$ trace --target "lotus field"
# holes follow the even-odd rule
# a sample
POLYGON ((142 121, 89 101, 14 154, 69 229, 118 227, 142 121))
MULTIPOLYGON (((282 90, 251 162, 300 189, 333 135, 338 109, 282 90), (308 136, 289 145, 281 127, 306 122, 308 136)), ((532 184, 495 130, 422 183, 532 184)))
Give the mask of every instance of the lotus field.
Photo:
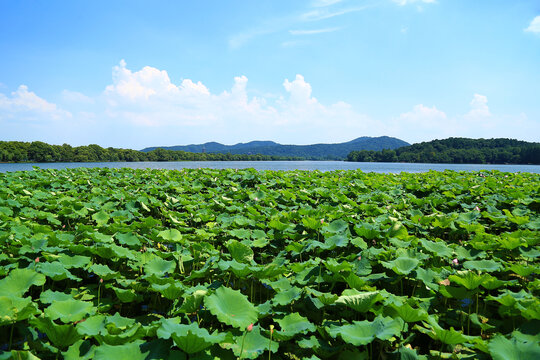
POLYGON ((527 173, 477 172, 444 172, 381 174, 347 171, 325 172, 185 169, 181 170, 80 169, 0 173, 0 359, 261 359, 540 359, 540 265, 540 175, 527 173))

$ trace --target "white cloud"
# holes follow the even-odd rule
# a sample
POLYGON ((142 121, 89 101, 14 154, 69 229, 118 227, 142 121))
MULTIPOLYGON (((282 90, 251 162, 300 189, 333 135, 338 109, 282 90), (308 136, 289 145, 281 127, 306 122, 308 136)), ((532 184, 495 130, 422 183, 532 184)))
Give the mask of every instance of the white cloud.
POLYGON ((93 104, 95 100, 77 91, 63 90, 61 94, 62 98, 65 102, 72 103, 89 104, 93 104))
POLYGON ((531 22, 529 25, 524 31, 533 33, 540 34, 540 16, 536 16, 531 22))
POLYGON ((356 12, 364 10, 370 6, 361 6, 363 7, 347 8, 339 10, 331 11, 325 8, 314 9, 304 13, 299 17, 303 21, 318 21, 323 20, 356 12))
POLYGON ((401 6, 404 6, 409 4, 418 3, 436 3, 436 0, 391 0, 401 6))
POLYGON ((342 0, 316 0, 312 1, 312 6, 315 7, 324 7, 329 6, 342 2, 342 0))
POLYGON ((413 124, 419 125, 428 126, 432 127, 434 125, 439 124, 447 119, 447 115, 442 111, 438 110, 435 106, 431 107, 424 106, 422 103, 418 105, 414 106, 413 111, 409 112, 403 113, 399 117, 401 121, 404 121, 410 124, 415 123, 413 124))
POLYGON ((487 103, 488 101, 486 96, 478 94, 474 94, 472 101, 470 102, 471 110, 464 116, 471 119, 478 119, 485 118, 491 116, 487 103))
POLYGON ((71 117, 71 113, 68 112, 57 107, 57 105, 49 102, 38 96, 33 92, 29 91, 27 85, 20 85, 16 91, 12 92, 10 97, 0 93, 0 119, 9 119, 32 120, 47 119, 58 120, 71 117))
POLYGON ((292 35, 312 35, 324 33, 334 32, 339 30, 342 28, 336 27, 332 28, 315 29, 309 30, 293 30, 288 32, 292 35))

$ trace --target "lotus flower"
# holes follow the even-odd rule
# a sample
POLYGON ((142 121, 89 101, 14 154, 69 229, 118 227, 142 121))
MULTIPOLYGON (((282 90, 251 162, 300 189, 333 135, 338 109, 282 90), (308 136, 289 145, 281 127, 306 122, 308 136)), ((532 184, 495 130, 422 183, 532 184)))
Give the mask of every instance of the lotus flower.
POLYGON ((456 258, 452 260, 452 264, 456 266, 459 264, 458 259, 456 258))
POLYGON ((35 262, 35 263, 39 263, 40 262, 40 258, 38 257, 36 257, 35 262))
POLYGON ((253 328, 253 323, 252 323, 247 327, 247 331, 251 332, 253 328))

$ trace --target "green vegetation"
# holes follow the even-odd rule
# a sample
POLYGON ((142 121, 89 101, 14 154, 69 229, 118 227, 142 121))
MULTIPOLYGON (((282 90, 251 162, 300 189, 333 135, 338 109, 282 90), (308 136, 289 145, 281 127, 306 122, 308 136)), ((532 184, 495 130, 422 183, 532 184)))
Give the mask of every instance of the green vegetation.
POLYGON ((93 144, 86 146, 73 147, 67 144, 59 145, 51 145, 38 141, 32 142, 0 141, 0 162, 113 162, 160 161, 251 161, 274 160, 303 160, 302 158, 287 156, 249 155, 243 154, 239 155, 227 154, 192 153, 181 151, 175 151, 159 148, 149 152, 143 152, 135 150, 112 148, 103 148, 97 145, 93 144))
POLYGON ((356 172, 281 172, 245 170, 149 170, 83 168, 0 173, 0 352, 0 359, 14 358, 69 359, 380 359, 540 359, 540 282, 539 275, 540 237, 540 174, 489 172, 444 172, 381 174, 356 172))
MULTIPOLYGON (((178 150, 199 153, 205 151, 208 153, 239 154, 261 154, 271 156, 299 157, 311 160, 344 160, 351 151, 368 150, 376 151, 386 149, 394 149, 409 145, 408 143, 396 138, 385 136, 379 137, 361 137, 348 142, 331 144, 293 145, 284 145, 269 141, 254 141, 247 143, 241 143, 229 146, 214 142, 202 144, 181 146, 163 147, 168 150, 178 150)), ((149 151, 154 150, 157 148, 146 148, 141 151, 149 151)))
POLYGON ((380 151, 352 151, 347 157, 347 161, 370 162, 398 162, 421 163, 465 163, 484 164, 488 163, 495 164, 540 164, 540 143, 533 143, 509 139, 482 139, 450 138, 443 140, 436 140, 411 145, 392 150, 388 149, 380 151))

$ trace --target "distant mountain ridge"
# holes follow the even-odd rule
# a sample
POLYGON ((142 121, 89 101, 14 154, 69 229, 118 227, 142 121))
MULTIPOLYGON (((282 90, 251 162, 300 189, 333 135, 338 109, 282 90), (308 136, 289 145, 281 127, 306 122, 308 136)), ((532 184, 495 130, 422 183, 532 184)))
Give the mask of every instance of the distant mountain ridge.
POLYGON ((378 151, 385 149, 396 149, 410 144, 402 140, 396 138, 385 136, 379 137, 360 137, 350 141, 342 143, 326 144, 322 143, 307 145, 285 145, 277 143, 273 141, 253 141, 246 143, 240 143, 233 145, 226 145, 215 142, 209 142, 202 144, 195 144, 164 147, 150 147, 140 150, 143 152, 148 152, 160 148, 167 150, 181 151, 199 153, 204 152, 211 153, 252 154, 270 155, 273 156, 284 156, 303 157, 307 159, 317 159, 344 160, 351 151, 369 150, 378 151))

